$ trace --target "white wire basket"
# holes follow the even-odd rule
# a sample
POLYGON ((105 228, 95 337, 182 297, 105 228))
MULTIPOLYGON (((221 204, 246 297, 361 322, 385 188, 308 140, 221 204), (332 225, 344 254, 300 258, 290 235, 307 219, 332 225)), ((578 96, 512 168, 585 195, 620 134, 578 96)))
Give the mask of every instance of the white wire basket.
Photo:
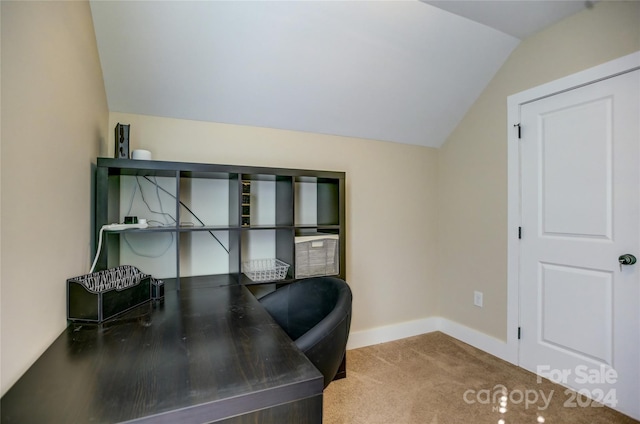
POLYGON ((263 282, 283 280, 286 276, 290 265, 278 259, 258 259, 254 260, 243 262, 243 271, 248 278, 255 282, 263 282))

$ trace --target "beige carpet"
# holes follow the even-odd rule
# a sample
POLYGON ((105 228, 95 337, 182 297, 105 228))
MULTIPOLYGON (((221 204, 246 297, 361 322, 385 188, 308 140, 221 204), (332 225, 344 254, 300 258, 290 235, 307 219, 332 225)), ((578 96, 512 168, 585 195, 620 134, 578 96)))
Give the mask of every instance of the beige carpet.
POLYGON ((481 351, 439 332, 435 332, 388 343, 347 351, 347 378, 332 382, 324 393, 324 424, 425 424, 488 423, 494 424, 535 423, 637 423, 639 422, 603 406, 588 405, 590 401, 584 397, 577 398, 563 387, 545 380, 538 383, 535 375, 481 351), (506 395, 505 412, 500 411, 500 397, 506 395))

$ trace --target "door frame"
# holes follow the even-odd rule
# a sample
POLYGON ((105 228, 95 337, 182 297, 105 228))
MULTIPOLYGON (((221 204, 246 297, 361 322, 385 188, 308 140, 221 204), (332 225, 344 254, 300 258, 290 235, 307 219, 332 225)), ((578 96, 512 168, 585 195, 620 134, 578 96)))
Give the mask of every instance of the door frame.
MULTIPOLYGON (((507 360, 516 365, 520 365, 518 331, 520 324, 520 277, 520 255, 519 228, 521 224, 521 213, 520 206, 521 192, 520 169, 520 144, 518 140, 518 132, 523 129, 519 128, 521 106, 548 97, 593 83, 640 69, 640 51, 631 54, 562 78, 512 95, 507 98, 507 196, 507 308, 507 360)), ((526 237, 526 229, 523 229, 523 237, 526 237)))

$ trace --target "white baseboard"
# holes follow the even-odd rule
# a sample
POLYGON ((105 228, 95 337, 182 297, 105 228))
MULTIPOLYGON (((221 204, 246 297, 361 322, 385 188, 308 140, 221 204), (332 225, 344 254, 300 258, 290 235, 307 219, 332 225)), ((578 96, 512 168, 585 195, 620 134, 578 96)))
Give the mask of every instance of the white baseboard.
POLYGON ((436 317, 404 322, 397 324, 379 327, 367 330, 359 331, 350 333, 347 348, 349 350, 372 345, 388 342, 431 332, 438 331, 440 326, 439 322, 440 318, 436 317))
POLYGON ((423 319, 411 321, 350 333, 347 348, 349 350, 392 341, 436 331, 440 331, 463 342, 504 360, 514 363, 517 358, 511 358, 506 342, 442 317, 431 317, 423 319))
POLYGON ((483 351, 506 361, 517 364, 517 358, 512 358, 506 342, 471 328, 447 319, 441 318, 441 327, 439 330, 448 335, 472 346, 483 351))

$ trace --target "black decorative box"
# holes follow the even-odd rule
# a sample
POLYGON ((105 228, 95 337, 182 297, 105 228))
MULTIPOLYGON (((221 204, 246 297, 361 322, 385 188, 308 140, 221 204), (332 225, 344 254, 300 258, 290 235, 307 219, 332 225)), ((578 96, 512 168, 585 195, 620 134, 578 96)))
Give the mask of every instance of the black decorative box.
MULTIPOLYGON (((152 296, 152 279, 157 286, 157 281, 129 264, 69 279, 67 279, 67 318, 71 321, 95 322, 100 323, 150 300, 152 296)), ((160 297, 155 289, 154 297, 160 297)))

